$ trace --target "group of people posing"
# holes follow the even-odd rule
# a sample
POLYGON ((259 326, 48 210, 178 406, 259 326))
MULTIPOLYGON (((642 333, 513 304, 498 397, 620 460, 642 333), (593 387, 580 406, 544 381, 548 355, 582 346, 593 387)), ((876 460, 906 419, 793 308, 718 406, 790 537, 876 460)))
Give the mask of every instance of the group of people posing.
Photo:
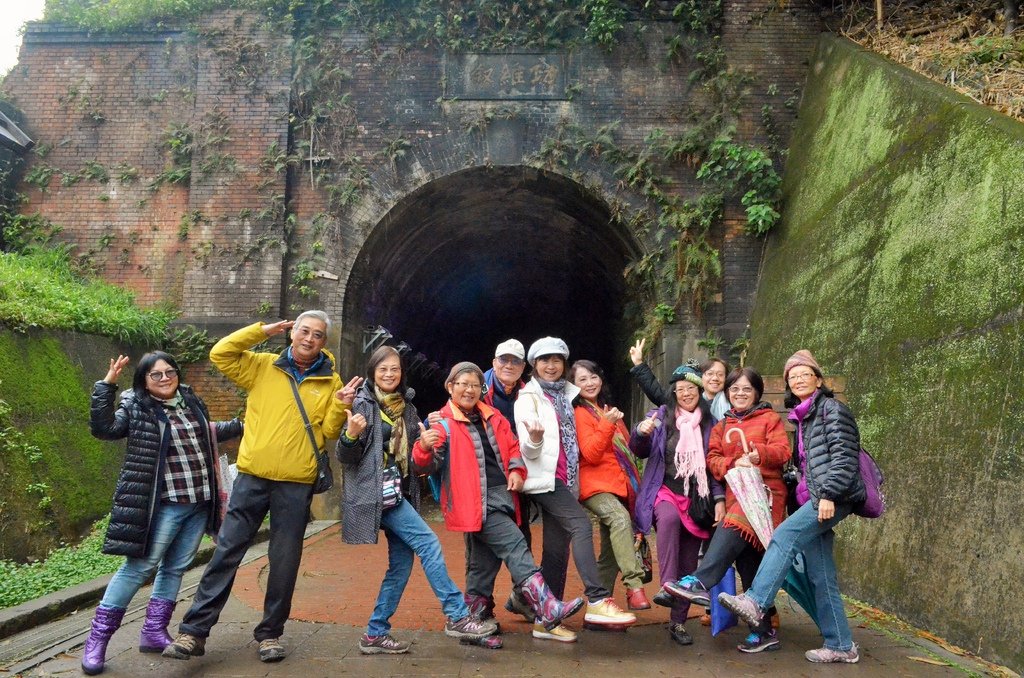
POLYGON ((316 450, 335 437, 342 470, 342 537, 347 544, 376 543, 382 531, 388 545, 388 566, 359 649, 364 654, 404 654, 411 645, 392 636, 390 626, 417 557, 445 615, 447 636, 500 648, 493 590, 503 562, 514 585, 504 607, 529 621, 533 637, 571 643, 578 637, 563 621, 583 610, 585 627, 624 629, 637 621, 611 597, 620 576, 629 610, 650 609, 635 548, 637 537, 654 531, 661 588, 651 600, 670 609, 669 636, 683 646, 694 642, 685 627, 691 603, 709 606, 709 593, 734 563, 746 593, 719 598, 751 627, 739 650, 753 653, 780 647, 773 601, 796 555, 803 552, 826 642, 805 654, 811 662, 856 662, 859 656, 843 611, 832 554, 832 528, 865 498, 858 471, 859 436, 850 412, 825 385, 820 367, 808 351, 798 351, 785 365, 787 407, 797 427, 797 453, 793 454, 783 423, 763 398, 763 379, 751 367, 732 370, 722 360, 683 364, 663 387, 643 359, 643 341, 630 348, 631 374, 656 407, 630 429, 610 397, 602 369, 589 359, 569 363, 569 347, 560 338, 544 337, 528 348, 514 338, 499 344, 487 372, 469 361, 454 364, 445 381, 449 402, 421 421, 397 349, 383 345, 370 355, 364 376, 343 382, 325 345, 331 322, 322 311, 306 311, 294 321, 250 325, 220 340, 209 353, 213 365, 248 393, 245 422, 210 422, 205 404, 183 383, 174 357, 155 351, 140 359, 131 386, 115 405, 116 383, 129 358, 119 356, 93 390, 91 431, 102 439, 128 438, 128 453, 118 482, 104 552, 127 556, 96 611, 81 663, 89 676, 103 671, 107 644, 132 597, 154 572, 156 577, 138 649, 180 659, 204 655, 206 640, 228 598, 237 568, 268 512, 272 514, 264 619, 253 629, 262 662, 286 657, 280 638, 290 610, 317 468, 316 450), (724 477, 736 466, 756 466, 770 492, 775 535, 765 550, 724 477), (430 476, 448 530, 465 533, 465 592, 449 576, 438 538, 418 512, 425 476, 430 476), (218 543, 175 640, 166 631, 184 573, 206 532, 218 543), (217 442, 241 435, 237 477, 226 506, 217 464, 217 442), (291 343, 280 355, 252 351, 253 346, 291 329, 291 343), (584 597, 564 600, 570 554, 584 586, 584 597), (543 542, 539 565, 531 552, 530 516, 536 511, 542 520, 543 542), (783 479, 783 467, 793 462, 801 481, 791 490, 783 479), (785 518, 790 491, 799 508, 785 518), (596 523, 600 550, 593 548, 596 523))

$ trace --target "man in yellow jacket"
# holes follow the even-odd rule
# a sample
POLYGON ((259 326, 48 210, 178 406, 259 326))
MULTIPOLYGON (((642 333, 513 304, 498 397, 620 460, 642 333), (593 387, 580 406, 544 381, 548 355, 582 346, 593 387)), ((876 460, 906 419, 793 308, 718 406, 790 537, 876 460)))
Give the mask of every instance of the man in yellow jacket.
POLYGON ((206 639, 227 601, 239 565, 269 510, 272 516, 268 558, 270 566, 262 621, 254 628, 261 662, 281 661, 286 653, 279 640, 289 613, 303 546, 303 539, 317 467, 311 443, 289 382, 295 382, 318 445, 339 435, 361 378, 356 377, 345 385, 335 370, 334 357, 324 349, 331 322, 324 311, 305 311, 294 321, 249 325, 220 340, 209 353, 212 364, 248 394, 244 430, 238 456, 238 472, 215 552, 203 575, 192 604, 179 627, 179 637, 163 651, 163 656, 181 659, 204 655, 206 639), (291 345, 279 355, 253 352, 249 349, 291 328, 291 345))

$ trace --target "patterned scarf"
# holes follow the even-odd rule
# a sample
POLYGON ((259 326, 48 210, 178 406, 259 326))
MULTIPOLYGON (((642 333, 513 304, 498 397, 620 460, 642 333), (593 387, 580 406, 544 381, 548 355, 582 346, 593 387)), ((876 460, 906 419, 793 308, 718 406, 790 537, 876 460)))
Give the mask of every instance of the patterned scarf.
POLYGON ((554 409, 558 420, 560 444, 566 455, 567 465, 567 485, 574 494, 578 494, 577 481, 579 454, 578 440, 575 425, 575 417, 572 406, 565 394, 567 382, 564 378, 554 382, 536 379, 545 395, 549 396, 554 402, 554 409))
POLYGON ((706 465, 700 428, 702 413, 699 407, 692 412, 687 411, 681 407, 676 407, 676 426, 679 432, 679 439, 675 451, 674 461, 676 469, 676 478, 687 479, 692 477, 696 480, 699 496, 706 498, 709 494, 709 485, 707 480, 706 465))
POLYGON ((383 413, 392 425, 392 430, 389 445, 390 452, 397 464, 403 477, 408 476, 408 457, 409 447, 403 415, 406 406, 406 402, 403 394, 396 392, 386 393, 374 384, 374 393, 383 413))

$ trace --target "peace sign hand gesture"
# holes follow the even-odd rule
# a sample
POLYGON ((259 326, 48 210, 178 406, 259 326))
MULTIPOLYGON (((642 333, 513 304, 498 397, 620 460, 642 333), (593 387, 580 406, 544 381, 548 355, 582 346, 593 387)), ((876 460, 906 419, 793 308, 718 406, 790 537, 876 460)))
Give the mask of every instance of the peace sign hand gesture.
POLYGON ((344 387, 336 392, 335 395, 341 402, 347 405, 351 405, 353 401, 359 386, 363 383, 364 379, 358 376, 352 378, 344 387))
POLYGON ((639 339, 629 350, 629 356, 634 366, 640 366, 643 362, 643 350, 645 345, 646 339, 639 339))

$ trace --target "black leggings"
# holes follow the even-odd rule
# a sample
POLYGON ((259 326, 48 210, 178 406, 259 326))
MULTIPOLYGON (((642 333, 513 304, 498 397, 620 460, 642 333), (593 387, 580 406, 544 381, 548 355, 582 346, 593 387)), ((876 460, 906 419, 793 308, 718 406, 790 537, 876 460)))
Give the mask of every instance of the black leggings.
MULTIPOLYGON (((727 526, 720 526, 715 531, 706 549, 703 560, 693 575, 709 590, 721 580, 729 566, 734 564, 741 580, 744 590, 749 589, 752 584, 765 552, 756 549, 737 529, 727 526)), ((765 614, 765 618, 759 626, 767 630, 766 624, 770 624, 770 619, 777 611, 773 605, 765 614)), ((752 627, 753 631, 761 629, 752 627)))

